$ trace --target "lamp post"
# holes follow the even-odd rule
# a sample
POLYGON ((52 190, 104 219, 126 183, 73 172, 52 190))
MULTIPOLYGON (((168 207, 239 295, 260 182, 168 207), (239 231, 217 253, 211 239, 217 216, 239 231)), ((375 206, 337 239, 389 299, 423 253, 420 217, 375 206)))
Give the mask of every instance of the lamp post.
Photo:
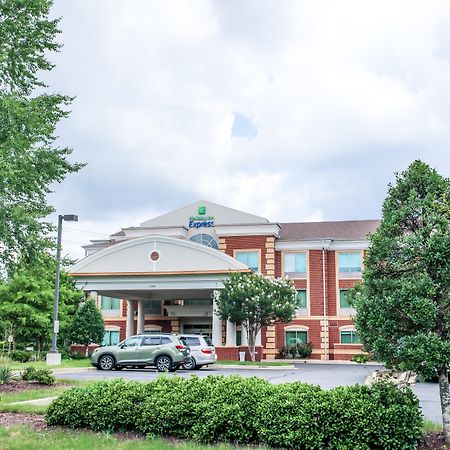
POLYGON ((57 345, 57 335, 59 331, 58 309, 59 301, 60 272, 61 247, 62 227, 62 221, 78 221, 78 216, 72 214, 68 215, 59 215, 58 218, 57 250, 56 261, 56 275, 55 286, 54 309, 53 334, 52 341, 52 349, 46 354, 46 365, 61 365, 61 354, 57 350, 56 343, 57 345))

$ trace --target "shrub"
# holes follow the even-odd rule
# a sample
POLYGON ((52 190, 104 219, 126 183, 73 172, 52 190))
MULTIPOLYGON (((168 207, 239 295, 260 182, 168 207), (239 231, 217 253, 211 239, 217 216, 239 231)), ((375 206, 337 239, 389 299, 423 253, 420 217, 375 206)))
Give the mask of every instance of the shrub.
POLYGON ((18 377, 14 375, 14 373, 10 367, 6 365, 0 365, 0 385, 5 384, 7 384, 13 381, 17 381, 18 377))
POLYGON ((10 359, 16 362, 29 362, 31 359, 33 355, 29 352, 24 350, 12 350, 9 355, 10 359))
POLYGON ((307 358, 311 355, 312 351, 312 343, 310 342, 307 342, 303 343, 297 343, 296 345, 297 355, 301 358, 307 358))
POLYGON ((69 353, 69 358, 75 360, 79 360, 86 359, 88 358, 85 353, 77 351, 75 351, 69 353))
POLYGON ((242 444, 257 444, 300 449, 309 448, 369 449, 374 448, 405 449, 415 447, 422 434, 422 419, 418 400, 409 388, 399 389, 393 385, 376 383, 372 387, 362 386, 343 387, 327 391, 315 386, 298 383, 275 385, 258 378, 212 376, 202 379, 194 376, 188 379, 177 377, 161 377, 149 383, 127 382, 122 380, 104 381, 91 385, 71 389, 65 392, 49 406, 46 417, 47 424, 91 428, 97 431, 107 431, 131 429, 147 435, 168 435, 180 438, 187 438, 206 443, 221 441, 242 444))
POLYGON ((55 383, 55 379, 51 373, 51 369, 36 369, 33 367, 26 367, 21 376, 22 380, 29 381, 35 381, 41 384, 51 385, 55 383))
POLYGON ((278 352, 280 356, 280 358, 285 358, 287 354, 287 348, 284 346, 283 346, 278 349, 278 352))
POLYGON ((356 354, 352 356, 351 361, 356 362, 361 364, 366 363, 369 361, 369 357, 367 354, 361 353, 363 354, 356 354))

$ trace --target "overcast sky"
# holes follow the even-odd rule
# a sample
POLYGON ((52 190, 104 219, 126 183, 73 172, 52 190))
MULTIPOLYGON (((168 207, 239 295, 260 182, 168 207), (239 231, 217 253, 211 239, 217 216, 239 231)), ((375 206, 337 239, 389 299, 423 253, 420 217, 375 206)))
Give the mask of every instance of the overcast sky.
POLYGON ((79 245, 177 208, 204 199, 279 221, 337 220, 379 218, 388 183, 394 181, 394 172, 403 170, 418 157, 450 177, 450 1, 339 1, 185 0, 175 1, 55 0, 53 15, 61 18, 61 53, 51 57, 57 67, 46 77, 51 90, 75 96, 70 117, 59 126, 60 144, 74 148, 72 160, 88 163, 86 167, 57 186, 50 200, 59 213, 78 213, 80 222, 66 225, 63 248, 73 256, 83 256, 79 245))

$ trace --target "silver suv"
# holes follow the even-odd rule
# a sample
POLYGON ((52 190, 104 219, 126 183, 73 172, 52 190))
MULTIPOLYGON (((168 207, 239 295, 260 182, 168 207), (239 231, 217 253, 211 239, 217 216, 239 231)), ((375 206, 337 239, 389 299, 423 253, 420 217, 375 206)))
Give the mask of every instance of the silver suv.
POLYGON ((155 366, 159 372, 169 371, 172 372, 176 370, 188 360, 190 352, 189 348, 178 339, 176 335, 166 334, 149 334, 147 335, 137 335, 129 338, 114 346, 99 347, 95 349, 91 357, 91 363, 100 370, 120 370, 125 367, 136 367, 155 366))
POLYGON ((199 369, 205 365, 210 365, 216 363, 217 357, 215 347, 209 337, 195 334, 179 334, 178 337, 181 342, 186 346, 190 348, 190 356, 183 364, 184 369, 199 369))

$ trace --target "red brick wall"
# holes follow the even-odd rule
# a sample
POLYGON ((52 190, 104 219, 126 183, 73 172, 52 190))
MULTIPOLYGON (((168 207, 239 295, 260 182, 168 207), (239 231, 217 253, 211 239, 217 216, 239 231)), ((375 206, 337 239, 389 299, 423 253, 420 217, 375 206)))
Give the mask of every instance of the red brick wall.
POLYGON ((311 315, 315 316, 319 316, 323 315, 323 287, 322 250, 310 250, 309 253, 309 265, 310 287, 310 309, 311 315))
POLYGON ((264 275, 266 272, 266 236, 232 236, 230 237, 225 237, 226 248, 226 252, 229 256, 234 257, 234 251, 236 250, 257 249, 261 250, 261 256, 260 260, 261 264, 260 270, 264 275))

